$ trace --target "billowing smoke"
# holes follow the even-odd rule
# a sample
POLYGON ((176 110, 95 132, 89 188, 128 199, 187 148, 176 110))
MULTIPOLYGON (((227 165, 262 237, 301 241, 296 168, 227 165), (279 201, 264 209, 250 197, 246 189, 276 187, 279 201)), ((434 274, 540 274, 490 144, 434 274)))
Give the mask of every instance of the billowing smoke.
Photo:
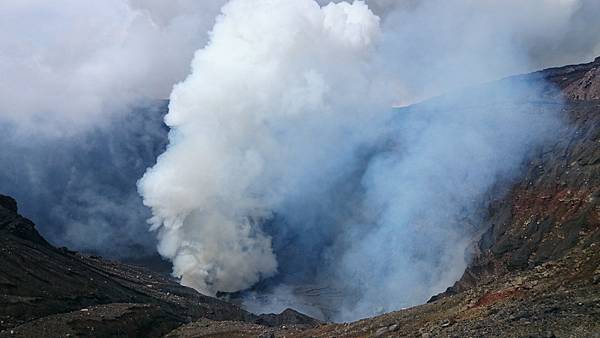
POLYGON ((409 96, 400 99, 400 103, 410 103, 416 98, 425 98, 454 88, 548 67, 593 60, 600 52, 600 23, 589 16, 600 11, 600 2, 593 0, 536 0, 523 2, 518 0, 497 1, 443 0, 415 1, 387 3, 384 7, 392 10, 386 13, 383 25, 386 40, 380 53, 391 74, 402 74, 401 84, 409 96))
POLYGON ((224 0, 112 0, 78 1, 6 0, 0 6, 0 190, 18 198, 23 213, 31 217, 54 243, 115 256, 141 255, 153 250, 157 240, 144 221, 152 215, 161 254, 173 260, 175 273, 187 284, 205 292, 252 290, 244 294, 246 307, 258 311, 277 311, 287 305, 330 319, 345 320, 419 303, 451 284, 461 273, 468 259, 464 254, 468 239, 481 223, 480 207, 494 195, 492 187, 508 185, 528 151, 543 141, 556 122, 552 112, 559 106, 547 103, 542 110, 522 103, 539 96, 540 86, 507 81, 477 92, 462 87, 548 66, 587 61, 600 54, 600 2, 593 0, 476 1, 472 0, 371 0, 353 3, 306 0, 234 0, 228 3, 209 34, 224 0), (136 187, 136 181, 165 149, 167 128, 162 125, 164 102, 174 83, 185 80, 174 88, 166 123, 171 128, 166 151, 136 187), (406 109, 392 109, 448 92, 455 94, 406 109))
POLYGON ((167 97, 173 84, 186 75, 193 52, 206 41, 206 34, 223 2, 215 1, 202 6, 191 6, 192 0, 171 1, 171 12, 163 11, 156 1, 96 0, 83 2, 74 0, 45 1, 41 0, 9 0, 2 2, 0 16, 0 71, 3 75, 0 81, 0 118, 3 123, 12 122, 28 130, 63 135, 104 122, 106 115, 121 111, 126 106, 145 98, 159 99, 167 97))
MULTIPOLYGON (((379 37, 378 19, 363 3, 330 5, 322 8, 313 1, 235 1, 227 5, 213 30, 210 45, 197 53, 192 64, 193 72, 184 82, 176 86, 171 96, 170 110, 164 121, 171 127, 169 150, 160 157, 156 166, 139 182, 145 204, 153 208, 153 225, 160 228, 159 253, 173 260, 176 274, 182 276, 184 283, 211 294, 221 291, 236 291, 250 287, 262 278, 272 276, 278 268, 270 237, 261 230, 260 224, 274 217, 274 213, 289 209, 291 217, 306 197, 325 200, 335 180, 353 167, 356 146, 378 134, 373 127, 385 116, 376 108, 377 86, 369 77, 373 44, 379 37)), ((306 217, 314 211, 305 210, 306 217)))
MULTIPOLYGON (((389 6, 396 8, 380 18, 362 1, 320 4, 313 0, 232 0, 223 8, 206 47, 196 52, 189 77, 174 88, 165 122, 171 128, 168 149, 139 182, 139 190, 153 214, 151 221, 159 236, 159 253, 173 261, 175 275, 185 284, 209 294, 240 291, 255 286, 246 296, 246 307, 256 311, 274 311, 288 305, 328 319, 346 320, 416 304, 451 285, 461 274, 467 263, 465 248, 482 221, 481 212, 495 185, 512 181, 529 151, 546 140, 558 123, 556 102, 537 108, 527 102, 551 95, 546 84, 509 80, 475 90, 461 87, 499 78, 550 61, 531 58, 538 47, 559 42, 583 6, 594 6, 593 2, 537 0, 522 6, 521 2, 441 1, 407 2, 400 6, 377 1, 379 11, 389 6), (454 93, 410 108, 390 109, 449 91, 454 93), (310 293, 300 291, 313 285, 310 293)), ((588 53, 598 46, 598 38, 586 45, 588 53)), ((575 47, 564 53, 583 52, 575 47)))
POLYGON ((42 0, 5 0, 0 3, 0 142, 0 190, 18 199, 22 213, 33 219, 46 237, 56 244, 112 256, 135 256, 155 253, 156 237, 148 232, 146 220, 151 214, 143 205, 137 192, 136 181, 164 149, 167 131, 162 121, 167 106, 161 99, 167 98, 174 83, 185 78, 195 50, 205 45, 216 14, 225 1, 198 2, 193 0, 159 1, 95 0, 91 1, 63 0, 49 2, 42 0))

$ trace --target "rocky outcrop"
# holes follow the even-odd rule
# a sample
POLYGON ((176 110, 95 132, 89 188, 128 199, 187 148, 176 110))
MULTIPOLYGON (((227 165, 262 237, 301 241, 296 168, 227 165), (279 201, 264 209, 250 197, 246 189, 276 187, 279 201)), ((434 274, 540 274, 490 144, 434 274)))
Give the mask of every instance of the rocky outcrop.
POLYGON ((496 277, 494 281, 473 287, 460 293, 440 299, 431 303, 348 324, 329 325, 305 331, 298 335, 294 335, 289 331, 280 330, 276 336, 329 337, 523 337, 595 337, 600 331, 600 270, 597 265, 600 260, 600 251, 595 246, 575 247, 569 254, 560 259, 540 265, 533 269, 525 270, 517 270, 496 277))
POLYGON ((574 101, 581 101, 600 100, 600 57, 598 57, 592 63, 556 68, 546 70, 538 73, 558 86, 562 91, 563 95, 567 100, 574 101))

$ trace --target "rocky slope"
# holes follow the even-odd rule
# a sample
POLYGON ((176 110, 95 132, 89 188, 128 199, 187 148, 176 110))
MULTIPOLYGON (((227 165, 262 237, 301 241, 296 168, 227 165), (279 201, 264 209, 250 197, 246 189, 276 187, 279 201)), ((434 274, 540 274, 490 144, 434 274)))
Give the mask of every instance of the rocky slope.
POLYGON ((32 222, 17 213, 17 204, 12 198, 0 195, 0 285, 0 336, 48 337, 69 335, 74 336, 109 336, 114 335, 147 337, 160 336, 183 324, 200 318, 258 323, 275 326, 285 324, 317 325, 316 321, 292 311, 287 311, 280 315, 256 316, 245 311, 236 306, 198 293, 192 289, 180 285, 174 280, 143 268, 104 260, 99 257, 89 257, 63 248, 58 250, 40 236, 32 222))
POLYGON ((582 243, 592 244, 599 241, 600 206, 600 57, 588 64, 551 69, 532 74, 531 78, 544 77, 559 87, 566 101, 562 112, 568 122, 562 129, 556 131, 555 141, 539 149, 528 164, 523 178, 512 189, 506 198, 491 203, 489 207, 487 230, 476 245, 474 260, 461 279, 446 294, 452 294, 492 280, 513 270, 527 270, 549 261, 561 258, 582 243))
POLYGON ((515 271, 498 277, 493 281, 431 303, 351 323, 339 324, 330 324, 307 330, 301 330, 296 327, 264 327, 238 322, 222 322, 203 320, 176 329, 168 336, 175 337, 254 337, 258 336, 269 337, 550 337, 597 337, 600 332, 600 272, 598 268, 600 253, 596 246, 581 246, 572 250, 564 258, 542 264, 531 270, 515 271))
MULTIPOLYGON (((279 315, 255 316, 227 303, 200 295, 192 290, 178 285, 175 281, 141 268, 84 256, 50 246, 37 232, 31 223, 17 214, 16 203, 10 198, 0 196, 0 310, 0 336, 146 336, 193 337, 209 336, 238 337, 361 337, 372 336, 469 337, 494 336, 511 337, 600 337, 600 57, 592 63, 551 69, 511 79, 519 81, 537 81, 547 79, 561 90, 560 96, 548 89, 544 102, 559 105, 564 98, 562 113, 567 123, 556 131, 555 141, 535 150, 523 168, 523 176, 502 197, 489 203, 486 219, 472 249, 473 261, 459 281, 427 304, 352 323, 322 325, 290 309, 279 315)), ((540 98, 528 98, 528 105, 540 104, 540 98)))

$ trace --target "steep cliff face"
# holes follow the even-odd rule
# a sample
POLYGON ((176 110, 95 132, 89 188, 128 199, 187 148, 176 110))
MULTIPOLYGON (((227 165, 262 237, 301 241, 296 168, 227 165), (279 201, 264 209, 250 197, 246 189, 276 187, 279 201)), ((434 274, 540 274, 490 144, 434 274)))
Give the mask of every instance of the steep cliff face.
MULTIPOLYGON (((432 298, 428 304, 344 325, 330 325, 302 332, 301 336, 324 337, 332 336, 343 337, 375 336, 468 337, 494 336, 509 337, 588 337, 600 334, 600 62, 599 57, 592 63, 550 69, 517 77, 509 80, 528 81, 548 80, 560 90, 559 96, 564 100, 562 114, 566 123, 556 131, 554 141, 534 151, 523 166, 523 174, 500 198, 489 203, 486 219, 479 236, 475 238, 472 253, 473 260, 460 280, 445 292, 432 298)), ((543 98, 530 98, 531 102, 559 99, 550 87, 543 98)))
POLYGON ((555 140, 536 151, 526 168, 525 174, 505 198, 492 202, 488 212, 487 230, 476 245, 474 261, 461 279, 448 293, 458 292, 491 280, 512 270, 521 269, 530 269, 545 262, 566 256, 575 246, 598 242, 600 233, 600 57, 593 62, 583 65, 551 69, 533 74, 533 76, 543 76, 559 87, 565 100, 564 115, 568 122, 560 130, 556 130, 555 140))

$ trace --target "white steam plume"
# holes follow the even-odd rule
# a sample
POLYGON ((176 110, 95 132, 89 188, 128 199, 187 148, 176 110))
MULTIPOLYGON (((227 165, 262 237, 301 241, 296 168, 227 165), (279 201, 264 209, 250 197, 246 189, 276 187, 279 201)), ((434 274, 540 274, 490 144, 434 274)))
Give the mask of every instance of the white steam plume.
MULTIPOLYGON (((482 199, 496 183, 512 179, 529 150, 545 140, 558 122, 554 113, 557 103, 544 110, 526 104, 529 97, 538 97, 543 86, 506 81, 481 90, 465 90, 429 103, 395 112, 388 108, 394 103, 407 104, 440 93, 530 69, 540 61, 531 57, 535 46, 556 44, 565 37, 547 33, 569 31, 569 24, 590 1, 535 0, 522 7, 519 2, 429 0, 400 6, 380 19, 362 2, 340 2, 322 7, 315 0, 232 0, 223 8, 206 47, 196 52, 189 77, 174 88, 166 121, 171 128, 168 149, 139 182, 139 190, 154 216, 151 221, 158 233, 160 253, 173 261, 174 274, 182 278, 182 282, 206 293, 243 290, 270 276, 281 306, 301 301, 292 293, 289 301, 281 300, 295 284, 334 284, 343 295, 337 313, 329 313, 317 304, 315 312, 331 318, 347 320, 424 301, 459 278, 468 260, 464 255, 467 240, 478 223, 482 199)), ((382 1, 379 10, 389 5, 382 1)))
POLYGON ((353 152, 357 144, 373 136, 379 116, 375 115, 369 93, 373 90, 368 66, 373 44, 378 37, 378 20, 363 3, 329 5, 321 8, 312 0, 290 1, 267 0, 229 2, 213 30, 209 45, 195 54, 192 74, 174 89, 166 122, 172 128, 169 149, 139 183, 145 204, 153 209, 153 226, 160 229, 159 253, 173 260, 175 274, 182 277, 184 283, 210 294, 220 291, 235 291, 250 287, 261 278, 273 275, 278 269, 270 238, 262 232, 258 223, 268 218, 287 203, 295 203, 299 193, 320 194, 353 158, 353 152))

